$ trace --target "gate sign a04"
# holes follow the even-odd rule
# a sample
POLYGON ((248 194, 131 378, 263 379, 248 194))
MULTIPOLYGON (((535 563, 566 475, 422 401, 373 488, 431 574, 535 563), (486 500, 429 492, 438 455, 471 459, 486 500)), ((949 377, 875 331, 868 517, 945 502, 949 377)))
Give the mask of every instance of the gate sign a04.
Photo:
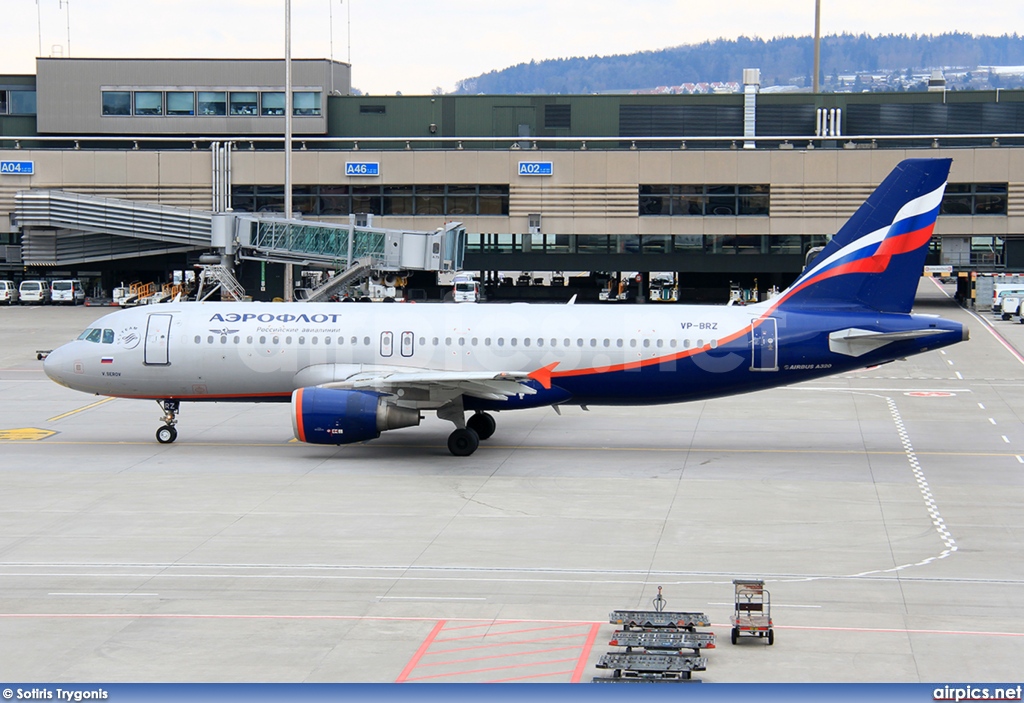
POLYGON ((2 160, 0 163, 0 175, 34 175, 34 161, 24 161, 2 160))

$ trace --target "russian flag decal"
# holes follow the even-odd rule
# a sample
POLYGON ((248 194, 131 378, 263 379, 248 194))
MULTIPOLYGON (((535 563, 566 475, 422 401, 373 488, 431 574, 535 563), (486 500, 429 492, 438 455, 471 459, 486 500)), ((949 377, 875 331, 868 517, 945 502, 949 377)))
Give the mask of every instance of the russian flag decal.
POLYGON ((102 357, 101 359, 101 363, 104 364, 112 364, 114 360, 113 357, 102 357))

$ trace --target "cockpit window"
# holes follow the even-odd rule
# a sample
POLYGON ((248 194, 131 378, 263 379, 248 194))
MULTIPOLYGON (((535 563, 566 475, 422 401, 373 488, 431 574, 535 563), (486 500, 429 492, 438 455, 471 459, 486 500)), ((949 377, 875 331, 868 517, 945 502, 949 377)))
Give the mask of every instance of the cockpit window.
POLYGON ((98 328, 87 328, 78 338, 78 340, 83 340, 95 343, 100 343, 102 339, 102 343, 112 344, 114 340, 114 334, 113 330, 106 330, 98 328))

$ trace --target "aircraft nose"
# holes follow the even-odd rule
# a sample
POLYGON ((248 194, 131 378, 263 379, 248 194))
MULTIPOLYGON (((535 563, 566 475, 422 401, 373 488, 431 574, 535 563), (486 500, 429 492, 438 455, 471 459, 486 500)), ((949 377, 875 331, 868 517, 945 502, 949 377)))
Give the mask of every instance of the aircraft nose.
POLYGON ((72 356, 67 344, 53 350, 47 355, 43 361, 43 369, 47 376, 56 383, 66 386, 68 385, 66 379, 71 372, 72 356))

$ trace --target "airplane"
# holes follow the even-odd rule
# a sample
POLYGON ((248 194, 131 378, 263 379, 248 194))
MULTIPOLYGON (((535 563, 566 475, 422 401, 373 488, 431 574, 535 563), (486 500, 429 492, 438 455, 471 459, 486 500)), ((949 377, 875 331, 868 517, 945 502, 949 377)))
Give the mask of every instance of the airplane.
POLYGON ((469 456, 496 431, 493 412, 546 406, 651 405, 715 398, 791 384, 885 363, 968 340, 968 330, 961 323, 911 311, 952 160, 927 158, 902 160, 786 291, 769 300, 748 306, 698 305, 600 306, 596 305, 304 303, 175 302, 118 311, 98 319, 75 340, 52 351, 43 361, 47 376, 68 388, 103 396, 157 400, 164 412, 156 437, 161 444, 174 442, 181 401, 289 402, 295 438, 311 444, 342 445, 376 439, 382 432, 417 425, 428 410, 455 425, 446 443, 453 456, 469 456))

